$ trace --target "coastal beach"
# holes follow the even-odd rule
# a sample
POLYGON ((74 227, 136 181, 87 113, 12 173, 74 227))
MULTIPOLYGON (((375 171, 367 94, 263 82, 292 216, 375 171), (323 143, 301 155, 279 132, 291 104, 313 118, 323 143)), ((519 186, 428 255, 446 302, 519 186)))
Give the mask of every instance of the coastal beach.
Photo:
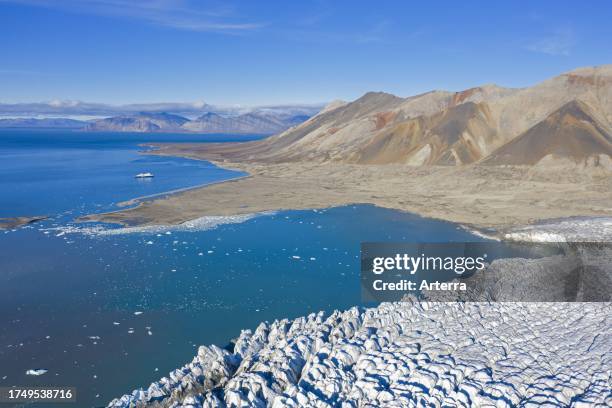
POLYGON ((157 149, 145 153, 209 160, 221 167, 247 172, 251 177, 216 184, 141 203, 134 208, 103 214, 92 214, 81 218, 82 221, 96 221, 134 225, 167 225, 178 224, 206 215, 234 215, 288 209, 326 208, 356 203, 363 203, 415 213, 420 215, 459 223, 476 228, 492 228, 501 230, 547 219, 577 216, 604 216, 612 214, 612 171, 604 168, 591 168, 579 164, 556 168, 535 168, 528 166, 488 166, 476 165, 460 167, 436 166, 417 167, 402 165, 365 165, 338 163, 263 163, 244 161, 232 161, 231 155, 224 159, 207 145, 183 144, 154 144, 157 149))

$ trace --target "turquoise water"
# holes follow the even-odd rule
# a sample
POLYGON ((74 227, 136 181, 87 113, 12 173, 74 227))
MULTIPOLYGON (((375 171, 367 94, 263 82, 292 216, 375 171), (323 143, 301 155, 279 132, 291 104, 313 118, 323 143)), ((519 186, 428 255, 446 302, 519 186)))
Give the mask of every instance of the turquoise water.
MULTIPOLYGON (((0 216, 46 214, 54 218, 12 232, 0 233, 0 312, 4 323, 0 328, 0 386, 65 385, 78 387, 78 406, 103 406, 112 398, 157 379, 193 358, 199 344, 225 345, 244 328, 254 328, 261 321, 302 315, 315 311, 349 307, 360 303, 359 268, 359 244, 363 241, 415 241, 430 242, 475 240, 473 236, 455 225, 367 205, 349 206, 324 210, 286 211, 258 216, 242 222, 190 230, 161 230, 110 235, 72 224, 71 219, 83 213, 113 209, 113 203, 130 198, 239 176, 204 162, 138 155, 137 143, 144 141, 141 134, 126 142, 125 135, 58 134, 30 135, 23 146, 17 139, 25 134, 11 134, 9 143, 0 139, 0 216), (143 170, 157 174, 150 184, 140 185, 132 176, 143 170), (50 371, 41 377, 25 376, 26 369, 44 368, 50 371), (58 147, 57 136, 69 146, 58 147)), ((180 139, 182 135, 156 136, 180 139)))

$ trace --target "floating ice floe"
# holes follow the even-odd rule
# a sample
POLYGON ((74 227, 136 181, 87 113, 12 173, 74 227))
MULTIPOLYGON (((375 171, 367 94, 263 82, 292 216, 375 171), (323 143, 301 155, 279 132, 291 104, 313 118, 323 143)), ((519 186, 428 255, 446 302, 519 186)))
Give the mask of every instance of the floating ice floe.
POLYGON ((28 369, 25 373, 26 375, 33 376, 40 376, 45 374, 49 371, 46 369, 28 369))
POLYGON ((135 311, 133 314, 137 316, 140 315, 144 314, 143 313, 142 311, 135 311))
POLYGON ((115 228, 110 228, 103 225, 85 226, 69 225, 44 229, 43 232, 52 231, 59 231, 60 235, 77 233, 92 236, 100 236, 119 235, 135 233, 154 234, 154 235, 164 233, 169 236, 173 232, 182 232, 187 231, 192 232, 209 230, 225 224, 236 224, 244 222, 259 216, 266 216, 275 214, 271 211, 266 212, 228 216, 205 216, 176 225, 155 225, 115 228))

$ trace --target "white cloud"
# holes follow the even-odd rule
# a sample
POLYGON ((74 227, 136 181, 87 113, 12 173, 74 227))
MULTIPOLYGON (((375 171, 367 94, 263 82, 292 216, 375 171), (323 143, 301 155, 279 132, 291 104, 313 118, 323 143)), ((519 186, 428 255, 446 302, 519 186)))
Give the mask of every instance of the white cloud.
POLYGON ((573 30, 569 29, 560 29, 547 36, 544 37, 528 45, 526 48, 531 51, 556 56, 569 56, 576 42, 575 36, 573 30))
POLYGON ((70 12, 99 15, 111 17, 128 18, 142 21, 150 24, 191 31, 237 33, 248 31, 263 27, 262 23, 241 20, 235 16, 233 10, 224 3, 214 3, 210 1, 176 0, 56 0, 52 1, 40 0, 0 0, 0 2, 59 9, 70 12))

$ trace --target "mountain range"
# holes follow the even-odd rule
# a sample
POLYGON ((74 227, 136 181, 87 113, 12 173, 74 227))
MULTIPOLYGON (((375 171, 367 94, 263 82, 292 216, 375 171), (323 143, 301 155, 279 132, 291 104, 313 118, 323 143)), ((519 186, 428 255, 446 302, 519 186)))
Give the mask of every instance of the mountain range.
POLYGON ((65 129, 83 129, 88 123, 84 121, 65 118, 6 118, 4 119, 0 119, 0 128, 42 128, 65 129))
POLYGON ((543 161, 570 160, 576 162, 588 160, 596 163, 603 160, 609 163, 612 150, 612 65, 577 69, 527 88, 505 88, 494 85, 485 85, 458 92, 434 91, 406 98, 380 92, 371 92, 350 103, 335 102, 305 122, 284 132, 261 141, 232 146, 209 146, 207 156, 250 161, 281 162, 299 161, 361 163, 365 164, 458 165, 474 163, 505 165, 533 165, 543 161))
MULTIPOLYGON (((561 160, 598 162, 609 161, 612 153, 612 65, 576 69, 527 88, 506 88, 490 84, 455 92, 439 90, 405 98, 382 92, 369 92, 352 102, 335 101, 321 110, 317 107, 271 107, 247 110, 219 111, 206 110, 190 118, 178 114, 152 111, 129 113, 86 122, 61 119, 22 120, 8 119, 0 120, 0 126, 17 125, 76 128, 82 125, 86 130, 98 131, 233 133, 276 134, 264 140, 237 145, 207 146, 207 155, 250 161, 283 162, 299 161, 360 163, 365 164, 458 165, 474 163, 514 165, 534 165, 546 159, 545 163, 561 160)), ((71 105, 67 109, 77 109, 71 105)), ((161 104, 156 107, 169 107, 161 104)))
POLYGON ((152 113, 144 112, 133 115, 118 116, 92 121, 86 125, 85 130, 92 131, 119 131, 142 132, 179 132, 212 133, 257 134, 272 134, 281 132, 306 120, 311 116, 303 113, 279 112, 267 110, 269 111, 257 111, 231 116, 226 116, 213 112, 207 112, 197 118, 190 120, 182 116, 165 113, 152 113))
MULTIPOLYGON (((281 132, 306 120, 320 110, 321 106, 277 106, 248 109, 244 108, 215 108, 209 105, 204 107, 216 110, 196 111, 191 111, 189 117, 174 113, 160 112, 154 110, 162 107, 186 110, 184 106, 167 104, 137 106, 142 107, 149 107, 150 111, 131 112, 132 105, 124 111, 117 115, 83 120, 59 117, 46 117, 40 118, 18 117, 0 118, 0 128, 39 128, 80 129, 88 131, 143 132, 183 132, 206 133, 263 134, 273 134, 281 132)), ((71 105, 61 109, 53 106, 46 110, 39 104, 28 104, 19 111, 22 115, 32 109, 31 105, 36 105, 38 114, 51 115, 58 109, 66 114, 75 112, 76 107, 71 105)), ((81 107, 79 112, 98 113, 103 112, 90 107, 85 109, 81 107)), ((1 110, 7 106, 0 104, 0 115, 8 115, 11 111, 1 110)), ((17 108, 11 105, 17 113, 17 108)))

